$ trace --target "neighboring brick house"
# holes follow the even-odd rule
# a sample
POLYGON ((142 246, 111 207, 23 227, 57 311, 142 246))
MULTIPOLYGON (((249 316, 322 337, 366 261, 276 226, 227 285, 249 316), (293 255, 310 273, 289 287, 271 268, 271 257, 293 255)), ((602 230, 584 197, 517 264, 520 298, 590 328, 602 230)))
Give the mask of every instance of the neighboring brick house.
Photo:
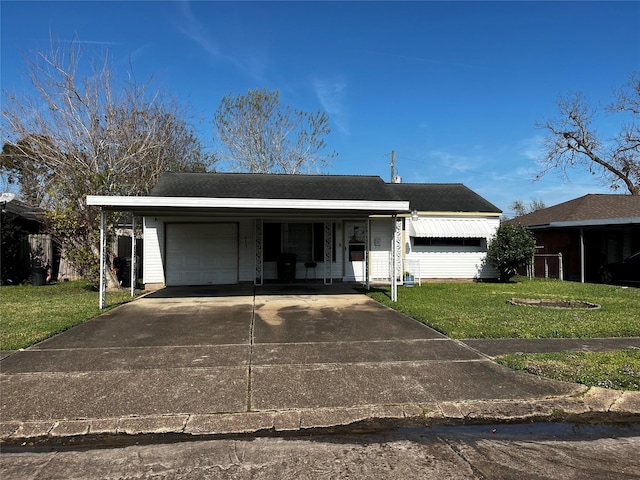
MULTIPOLYGON (((589 194, 575 199, 506 221, 506 223, 519 224, 527 227, 535 237, 538 254, 551 254, 562 253, 564 278, 568 280, 595 282, 599 281, 599 268, 606 263, 616 262, 640 251, 640 196, 601 194, 589 194)), ((545 270, 536 265, 536 276, 542 276, 545 270)))

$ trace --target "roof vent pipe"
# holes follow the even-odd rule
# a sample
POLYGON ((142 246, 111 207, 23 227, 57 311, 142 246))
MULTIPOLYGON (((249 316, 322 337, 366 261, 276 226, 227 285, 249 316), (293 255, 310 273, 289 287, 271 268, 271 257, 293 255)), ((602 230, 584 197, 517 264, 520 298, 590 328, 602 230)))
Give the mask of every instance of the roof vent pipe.
POLYGON ((398 184, 402 183, 402 177, 400 176, 395 176, 393 180, 393 183, 397 183, 398 184))

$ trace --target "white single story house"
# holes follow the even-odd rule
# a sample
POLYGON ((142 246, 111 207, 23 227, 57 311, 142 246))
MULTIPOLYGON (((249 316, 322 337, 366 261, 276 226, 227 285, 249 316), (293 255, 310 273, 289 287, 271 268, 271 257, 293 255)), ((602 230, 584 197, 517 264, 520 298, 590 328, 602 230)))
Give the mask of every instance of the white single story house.
POLYGON ((463 184, 417 184, 387 183, 377 176, 252 174, 246 173, 165 173, 148 196, 87 196, 87 204, 101 207, 102 211, 128 211, 143 218, 144 257, 143 262, 143 281, 147 289, 160 288, 165 286, 252 283, 260 285, 266 281, 321 280, 328 284, 336 281, 368 283, 375 280, 402 281, 402 272, 409 271, 418 278, 453 278, 480 279, 497 277, 497 272, 485 263, 487 245, 499 225, 500 210, 463 184))

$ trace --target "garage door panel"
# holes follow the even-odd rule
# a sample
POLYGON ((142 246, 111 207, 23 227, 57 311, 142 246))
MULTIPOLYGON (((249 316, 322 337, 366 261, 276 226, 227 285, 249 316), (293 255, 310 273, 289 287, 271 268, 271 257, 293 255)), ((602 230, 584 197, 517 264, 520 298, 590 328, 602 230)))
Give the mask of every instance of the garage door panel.
POLYGON ((167 285, 194 285, 217 284, 232 284, 237 283, 238 275, 237 223, 216 223, 204 224, 167 224, 166 229, 167 246, 166 251, 166 269, 167 285))

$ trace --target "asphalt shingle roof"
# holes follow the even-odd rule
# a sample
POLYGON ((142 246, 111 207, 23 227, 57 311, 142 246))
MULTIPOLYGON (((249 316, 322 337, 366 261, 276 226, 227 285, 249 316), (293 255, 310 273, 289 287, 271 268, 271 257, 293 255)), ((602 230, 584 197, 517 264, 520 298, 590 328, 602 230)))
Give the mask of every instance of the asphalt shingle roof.
POLYGON ((21 201, 16 199, 15 199, 5 204, 5 208, 6 212, 27 220, 40 222, 43 221, 44 215, 44 210, 38 207, 32 207, 21 201))
POLYGON ((235 173, 165 173, 150 193, 151 196, 183 197, 228 198, 288 199, 345 200, 370 200, 393 201, 401 200, 386 188, 385 182, 378 176, 300 175, 235 173))
POLYGON ((462 184, 394 184, 386 183, 378 176, 334 175, 306 175, 227 173, 165 173, 150 192, 150 196, 170 197, 285 199, 393 201, 401 200, 410 202, 410 208, 420 211, 475 212, 502 213, 498 208, 462 184))
POLYGON ((435 184, 402 183, 398 184, 387 184, 403 200, 408 200, 410 203, 410 208, 419 211, 452 212, 468 212, 501 213, 501 210, 473 191, 464 185, 459 183, 445 184, 435 184))
POLYGON ((589 194, 581 197, 509 220, 509 222, 526 226, 540 226, 558 222, 573 222, 628 218, 640 218, 640 196, 603 194, 589 194))

